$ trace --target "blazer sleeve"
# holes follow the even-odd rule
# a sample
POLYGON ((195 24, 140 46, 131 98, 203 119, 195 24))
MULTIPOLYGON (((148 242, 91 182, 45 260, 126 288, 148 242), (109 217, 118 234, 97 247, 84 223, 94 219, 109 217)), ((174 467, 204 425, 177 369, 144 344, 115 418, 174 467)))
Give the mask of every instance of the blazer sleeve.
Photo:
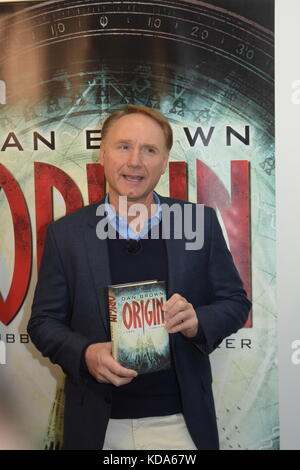
POLYGON ((84 377, 84 373, 82 376, 82 355, 85 350, 91 341, 79 333, 72 330, 70 326, 71 308, 71 299, 67 281, 58 247, 55 238, 53 226, 49 224, 37 283, 33 301, 31 317, 28 324, 27 329, 32 341, 40 352, 54 363, 60 365, 66 374, 75 382, 80 383, 84 377))
POLYGON ((208 305, 200 306, 194 306, 198 319, 198 331, 196 337, 186 339, 194 344, 205 354, 209 354, 214 351, 223 340, 225 338, 238 331, 245 323, 252 305, 248 298, 244 289, 243 284, 233 261, 232 255, 228 249, 216 214, 214 210, 210 208, 210 247, 208 265, 208 279, 211 301, 208 305))

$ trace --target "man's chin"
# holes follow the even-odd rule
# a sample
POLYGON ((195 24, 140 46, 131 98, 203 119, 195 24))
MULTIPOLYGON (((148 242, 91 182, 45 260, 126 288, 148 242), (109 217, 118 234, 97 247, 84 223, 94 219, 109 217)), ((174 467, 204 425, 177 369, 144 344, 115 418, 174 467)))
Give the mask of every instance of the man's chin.
POLYGON ((126 197, 128 202, 133 203, 143 203, 149 199, 153 193, 153 189, 149 192, 139 192, 130 190, 128 191, 124 191, 118 195, 120 196, 118 197, 126 197))

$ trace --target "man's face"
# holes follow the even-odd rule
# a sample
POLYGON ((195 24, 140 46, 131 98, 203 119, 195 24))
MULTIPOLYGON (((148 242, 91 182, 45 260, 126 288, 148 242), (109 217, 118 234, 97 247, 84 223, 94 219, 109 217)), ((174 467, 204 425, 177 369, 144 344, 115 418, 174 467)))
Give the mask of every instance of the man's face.
POLYGON ((166 170, 168 155, 163 131, 157 122, 148 116, 141 114, 130 114, 122 117, 111 125, 104 140, 101 145, 100 158, 100 162, 104 167, 105 176, 109 183, 110 202, 118 204, 118 196, 127 196, 128 200, 133 202, 146 203, 152 200, 152 192, 161 176, 166 170))

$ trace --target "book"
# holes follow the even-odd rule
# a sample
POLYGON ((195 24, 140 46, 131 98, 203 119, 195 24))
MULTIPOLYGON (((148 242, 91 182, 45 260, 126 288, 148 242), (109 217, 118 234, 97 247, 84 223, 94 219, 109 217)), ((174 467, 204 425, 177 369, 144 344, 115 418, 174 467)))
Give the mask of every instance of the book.
POLYGON ((164 281, 151 280, 142 282, 114 285, 108 286, 108 308, 111 332, 112 348, 112 356, 123 366, 135 370, 140 374, 158 371, 170 368, 170 358, 169 335, 164 326, 165 322, 165 315, 162 309, 163 302, 166 302, 166 287, 164 281))

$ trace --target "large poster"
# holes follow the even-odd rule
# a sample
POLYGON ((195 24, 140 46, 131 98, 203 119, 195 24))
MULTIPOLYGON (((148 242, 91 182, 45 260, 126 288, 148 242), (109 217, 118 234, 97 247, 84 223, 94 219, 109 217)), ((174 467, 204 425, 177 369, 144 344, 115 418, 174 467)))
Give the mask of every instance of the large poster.
POLYGON ((99 200, 106 189, 102 168, 98 162, 102 122, 109 113, 127 103, 149 106, 159 110, 169 118, 175 137, 168 170, 157 187, 158 193, 206 204, 216 209, 228 244, 253 305, 246 326, 225 341, 211 356, 214 380, 214 391, 222 449, 278 449, 279 443, 277 381, 277 318, 275 302, 275 250, 274 117, 273 0, 248 1, 228 0, 203 2, 199 1, 160 0, 156 1, 49 1, 0 4, 0 310, 2 362, 0 371, 11 389, 21 414, 17 424, 35 448, 60 448, 63 405, 63 376, 59 368, 40 356, 31 343, 26 331, 47 225, 51 221, 84 205, 99 200))

